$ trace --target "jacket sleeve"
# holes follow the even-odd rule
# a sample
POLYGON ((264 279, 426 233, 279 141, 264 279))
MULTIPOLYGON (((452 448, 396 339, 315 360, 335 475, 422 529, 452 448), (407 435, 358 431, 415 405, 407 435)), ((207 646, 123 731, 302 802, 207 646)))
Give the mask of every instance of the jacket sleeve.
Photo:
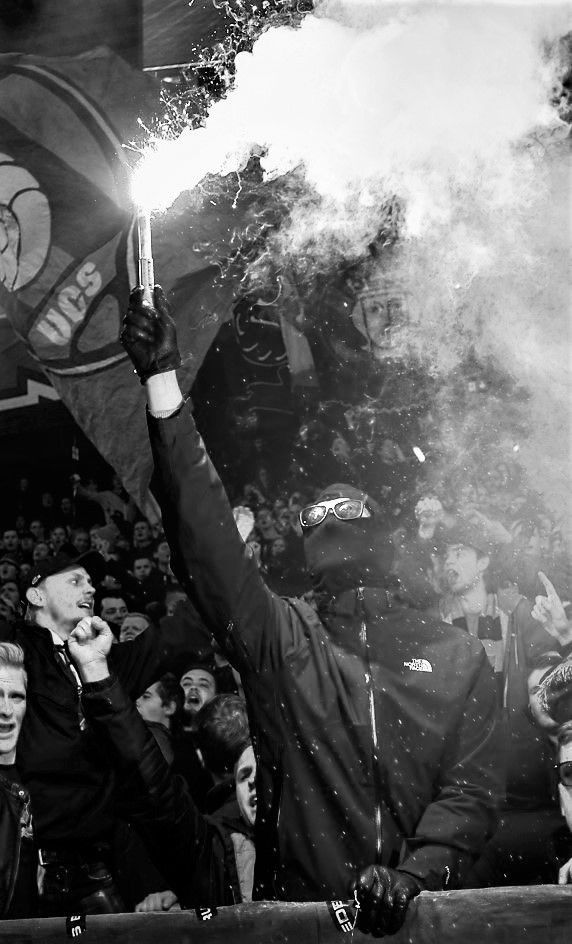
POLYGON ((262 579, 256 564, 238 532, 226 493, 195 426, 188 404, 184 404, 176 413, 165 419, 148 418, 155 473, 152 487, 161 507, 164 528, 171 550, 173 571, 206 625, 238 672, 259 671, 279 661, 292 644, 297 622, 287 603, 271 592, 262 579))
POLYGON ((192 869, 196 861, 207 861, 212 852, 213 828, 195 806, 182 780, 171 772, 152 734, 114 675, 100 682, 87 684, 83 688, 82 703, 85 716, 94 735, 104 744, 116 776, 116 808, 119 816, 129 821, 139 832, 155 865, 183 905, 193 904, 192 869))
POLYGON ((496 686, 492 670, 484 651, 474 656, 475 669, 456 731, 448 740, 442 761, 441 772, 434 800, 424 810, 414 834, 406 843, 407 851, 398 868, 416 876, 428 890, 448 889, 462 886, 464 876, 495 830, 498 820, 498 809, 504 789, 502 754, 502 730, 499 716, 496 686))

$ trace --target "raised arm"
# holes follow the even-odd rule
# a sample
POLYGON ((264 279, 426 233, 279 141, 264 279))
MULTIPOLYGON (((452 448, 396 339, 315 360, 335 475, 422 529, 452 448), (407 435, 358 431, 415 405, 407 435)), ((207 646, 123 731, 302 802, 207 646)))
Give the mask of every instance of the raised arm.
POLYGON ((283 649, 289 647, 288 628, 292 621, 283 619, 288 606, 268 589, 261 578, 256 564, 240 537, 225 491, 194 424, 190 409, 183 401, 174 368, 180 363, 175 326, 162 291, 155 287, 155 308, 145 302, 139 289, 133 291, 121 338, 147 391, 149 412, 149 429, 155 467, 153 488, 161 508, 165 532, 171 548, 173 571, 209 629, 238 671, 258 671, 278 660, 283 649))
POLYGON ((78 623, 69 640, 69 652, 83 683, 82 706, 90 730, 105 746, 117 779, 116 808, 120 816, 132 823, 141 836, 154 863, 183 905, 210 904, 204 901, 195 901, 197 862, 207 866, 212 854, 213 828, 197 809, 181 779, 172 774, 153 736, 117 679, 110 672, 107 660, 113 637, 108 624, 96 617, 86 617, 78 623))

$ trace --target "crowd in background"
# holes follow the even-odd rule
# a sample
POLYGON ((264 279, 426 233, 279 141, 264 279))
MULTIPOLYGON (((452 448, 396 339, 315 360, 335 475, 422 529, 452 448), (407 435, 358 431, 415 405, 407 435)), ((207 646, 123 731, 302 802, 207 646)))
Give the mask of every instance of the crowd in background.
MULTIPOLYGON (((562 833, 553 768, 557 724, 534 726, 530 713, 528 673, 535 669, 536 630, 543 634, 541 667, 533 682, 541 681, 548 669, 567 657, 567 641, 534 600, 552 589, 565 609, 572 596, 567 554, 557 520, 523 490, 518 475, 503 462, 489 471, 485 487, 473 477, 424 493, 416 477, 418 462, 387 436, 374 454, 353 449, 347 432, 332 434, 319 466, 323 479, 343 482, 370 479, 374 461, 382 471, 375 496, 388 515, 388 532, 396 550, 395 584, 414 606, 471 629, 470 595, 454 583, 463 567, 450 559, 450 546, 467 546, 475 550, 476 578, 481 579, 487 609, 478 612, 478 632, 499 680, 499 701, 506 712, 518 711, 519 720, 514 726, 515 766, 522 764, 527 784, 520 781, 505 802, 505 816, 493 845, 472 877, 475 885, 520 884, 535 881, 556 881, 556 863, 566 861, 570 850, 562 833), (509 691, 509 648, 518 631, 517 603, 524 609, 527 637, 518 640, 526 662, 518 670, 519 695, 509 691)), ((45 490, 29 476, 15 483, 1 512, 0 583, 0 621, 9 624, 25 615, 25 592, 37 562, 47 558, 73 559, 93 548, 105 559, 105 573, 96 587, 95 612, 110 625, 116 643, 128 643, 152 626, 161 627, 163 652, 156 680, 137 701, 137 709, 153 733, 166 760, 184 779, 228 866, 228 849, 232 849, 234 896, 227 902, 249 900, 252 892, 253 824, 256 811, 255 771, 240 678, 222 656, 171 571, 170 550, 159 525, 147 521, 114 476, 109 487, 74 475, 59 495, 45 490)), ((310 480, 319 469, 304 462, 304 433, 286 473, 287 483, 263 456, 256 456, 248 478, 229 489, 237 527, 270 587, 279 594, 316 602, 305 566, 299 511, 317 498, 320 483, 310 480)), ((178 907, 177 897, 151 863, 136 833, 123 823, 116 834, 124 862, 121 893, 124 909, 165 910, 178 907)))

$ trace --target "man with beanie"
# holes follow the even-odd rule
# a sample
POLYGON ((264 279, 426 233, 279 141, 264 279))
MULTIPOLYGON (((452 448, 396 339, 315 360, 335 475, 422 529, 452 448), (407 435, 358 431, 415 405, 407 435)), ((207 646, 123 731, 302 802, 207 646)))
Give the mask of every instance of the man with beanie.
POLYGON ((155 483, 175 574, 228 659, 240 673, 246 697, 258 769, 257 794, 255 898, 306 901, 345 898, 354 891, 359 902, 358 927, 376 934, 394 933, 402 924, 409 903, 420 891, 459 887, 469 866, 495 828, 499 783, 494 679, 482 645, 468 634, 408 609, 396 598, 389 576, 394 548, 380 508, 364 493, 344 484, 333 485, 300 514, 307 564, 321 601, 318 613, 300 600, 282 598, 269 591, 237 530, 230 505, 179 390, 175 370, 180 363, 175 326, 162 291, 155 288, 154 307, 144 302, 141 288, 133 291, 121 338, 148 393, 150 435, 155 465, 155 483))

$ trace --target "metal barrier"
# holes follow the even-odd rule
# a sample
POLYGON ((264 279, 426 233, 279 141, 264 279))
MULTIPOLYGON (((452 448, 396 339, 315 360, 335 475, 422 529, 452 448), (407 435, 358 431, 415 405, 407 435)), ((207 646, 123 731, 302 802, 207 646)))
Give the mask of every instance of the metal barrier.
MULTIPOLYGON (((326 903, 275 903, 258 902, 219 909, 210 919, 200 920, 194 912, 176 912, 160 914, 87 915, 84 934, 78 925, 63 918, 0 921, 0 944, 52 944, 80 936, 88 944, 335 944, 356 944, 374 939, 356 930, 352 934, 350 922, 344 921, 343 907, 333 908, 326 903)), ((390 939, 395 944, 572 944, 572 886, 531 886, 433 893, 423 892, 410 906, 404 927, 390 939)))

